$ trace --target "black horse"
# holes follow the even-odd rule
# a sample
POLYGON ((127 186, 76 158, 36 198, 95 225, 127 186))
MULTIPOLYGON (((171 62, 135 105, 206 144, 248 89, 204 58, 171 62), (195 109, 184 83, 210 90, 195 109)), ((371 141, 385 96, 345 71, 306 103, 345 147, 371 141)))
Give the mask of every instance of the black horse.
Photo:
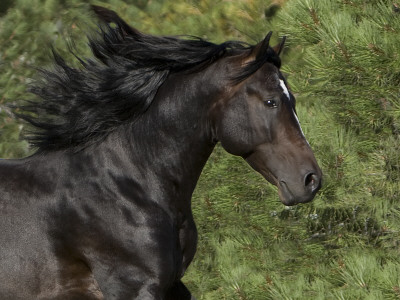
POLYGON ((218 141, 231 154, 241 156, 270 182, 278 186, 281 201, 287 205, 311 201, 320 187, 322 173, 302 132, 295 111, 295 99, 288 89, 281 73, 279 55, 283 47, 283 42, 275 47, 269 47, 270 32, 256 47, 238 42, 226 42, 219 45, 195 38, 159 37, 144 34, 129 26, 112 11, 99 7, 93 7, 102 22, 97 36, 88 39, 95 59, 80 59, 81 68, 69 67, 58 54, 54 53, 55 65, 53 71, 43 71, 43 81, 36 84, 32 91, 42 99, 38 102, 26 103, 19 108, 20 116, 37 128, 29 137, 38 151, 30 157, 18 160, 3 160, 0 164, 0 299, 141 299, 194 299, 181 280, 196 251, 197 234, 191 211, 191 196, 203 167, 218 141))

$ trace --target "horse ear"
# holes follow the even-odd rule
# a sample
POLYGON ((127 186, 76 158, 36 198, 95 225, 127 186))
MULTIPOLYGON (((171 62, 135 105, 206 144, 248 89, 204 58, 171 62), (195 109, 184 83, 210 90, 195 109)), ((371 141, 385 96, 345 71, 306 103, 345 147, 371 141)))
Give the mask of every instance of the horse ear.
POLYGON ((113 11, 100 6, 95 5, 91 5, 91 8, 95 14, 96 14, 99 19, 107 23, 115 23, 124 35, 140 35, 140 32, 128 25, 123 19, 119 17, 117 13, 113 11))
POLYGON ((251 54, 251 58, 252 57, 256 60, 266 55, 269 45, 270 39, 272 35, 272 31, 270 31, 266 36, 263 41, 257 44, 254 48, 251 54))
POLYGON ((279 56, 282 51, 283 50, 286 39, 286 36, 283 36, 282 41, 278 44, 272 47, 272 48, 278 56, 279 56))
POLYGON ((242 64, 245 65, 253 62, 262 61, 265 56, 266 55, 269 48, 269 42, 272 35, 272 31, 270 31, 266 36, 263 41, 254 46, 250 53, 242 60, 242 64))

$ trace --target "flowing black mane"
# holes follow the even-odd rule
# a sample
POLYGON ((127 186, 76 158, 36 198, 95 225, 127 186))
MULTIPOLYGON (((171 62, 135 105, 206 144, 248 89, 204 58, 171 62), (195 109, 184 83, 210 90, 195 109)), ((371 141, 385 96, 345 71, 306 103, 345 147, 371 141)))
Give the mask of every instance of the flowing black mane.
MULTIPOLYGON (((215 44, 196 37, 171 37, 146 35, 129 26, 113 12, 94 7, 98 16, 107 23, 116 23, 116 28, 106 24, 102 24, 97 35, 89 37, 89 44, 96 59, 79 59, 82 67, 78 69, 68 66, 62 57, 53 50, 55 64, 53 70, 42 70, 43 82, 31 88, 31 92, 39 96, 42 101, 31 101, 20 107, 19 116, 34 126, 35 130, 27 136, 32 145, 40 150, 52 150, 68 148, 81 149, 92 143, 102 139, 110 132, 126 121, 133 121, 148 109, 158 89, 171 73, 186 71, 194 72, 206 67, 226 55, 232 55, 254 48, 246 43, 230 41, 220 44, 215 44)), ((236 82, 243 80, 253 73, 268 60, 280 68, 280 58, 271 48, 265 56, 257 59, 240 70, 232 79, 236 82)))

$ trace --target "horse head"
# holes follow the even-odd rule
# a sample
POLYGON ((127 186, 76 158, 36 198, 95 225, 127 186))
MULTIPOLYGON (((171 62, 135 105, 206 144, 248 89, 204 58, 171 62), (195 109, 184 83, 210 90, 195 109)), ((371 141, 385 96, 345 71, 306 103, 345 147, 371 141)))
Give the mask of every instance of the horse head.
POLYGON ((321 186, 322 173, 318 165, 310 146, 303 133, 298 120, 295 108, 295 98, 288 88, 285 79, 280 71, 280 61, 279 56, 284 44, 284 40, 278 45, 274 47, 269 47, 270 32, 264 40, 247 53, 232 58, 237 67, 232 69, 234 74, 224 92, 212 109, 214 132, 215 137, 229 153, 243 157, 251 167, 260 173, 271 183, 277 186, 281 201, 286 205, 292 205, 311 201, 321 186))

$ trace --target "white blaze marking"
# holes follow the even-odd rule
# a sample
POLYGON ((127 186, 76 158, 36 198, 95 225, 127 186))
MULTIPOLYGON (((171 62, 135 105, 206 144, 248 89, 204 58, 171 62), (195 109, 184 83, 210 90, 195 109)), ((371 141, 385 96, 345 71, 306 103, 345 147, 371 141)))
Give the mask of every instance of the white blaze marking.
POLYGON ((289 100, 290 100, 290 95, 288 90, 283 80, 280 79, 279 82, 280 80, 280 85, 283 90, 284 94, 286 95, 289 100))
MULTIPOLYGON (((286 95, 289 100, 291 100, 289 92, 283 80, 280 79, 280 85, 283 90, 284 94, 286 95)), ((302 129, 297 115, 293 109, 293 113, 294 115, 296 120, 302 135, 308 144, 308 142, 305 137, 304 133, 302 129)))
POLYGON ((293 111, 295 118, 299 126, 301 132, 304 137, 304 133, 301 127, 297 114, 293 111))
POLYGON ((305 137, 304 133, 302 129, 298 118, 296 113, 295 113, 293 109, 293 113, 297 122, 302 135, 307 144, 310 146, 310 145, 305 137))

